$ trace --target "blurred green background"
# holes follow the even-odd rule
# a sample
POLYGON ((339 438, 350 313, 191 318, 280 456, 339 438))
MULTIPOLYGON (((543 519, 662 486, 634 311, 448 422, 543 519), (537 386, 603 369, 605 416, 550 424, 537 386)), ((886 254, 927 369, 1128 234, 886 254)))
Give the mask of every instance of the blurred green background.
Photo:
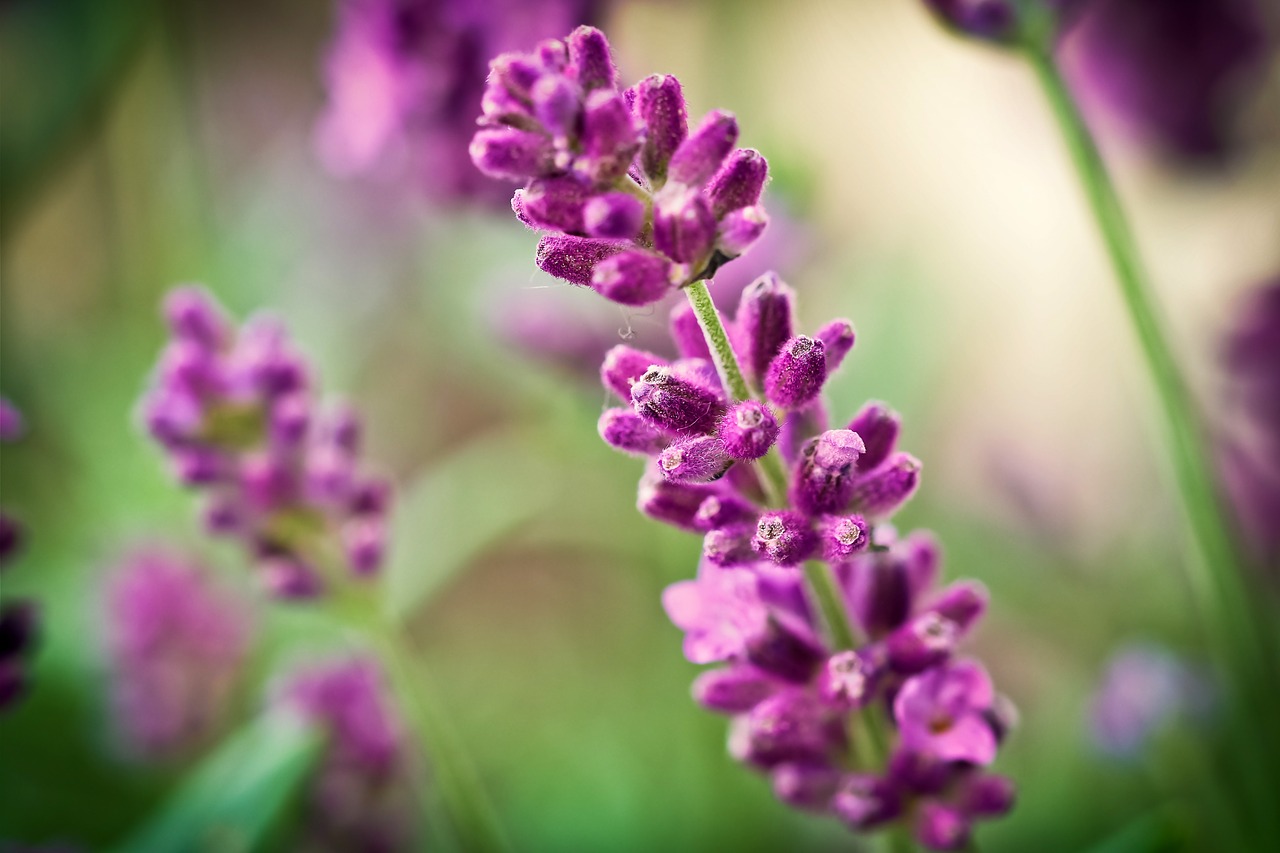
MULTIPOLYGON (((5 595, 38 597, 46 618, 32 695, 0 722, 0 838, 102 848, 121 838, 165 795, 185 765, 144 766, 119 749, 108 714, 100 596, 104 574, 129 546, 156 541, 181 545, 248 589, 239 549, 201 537, 192 497, 174 486, 136 423, 133 407, 164 337, 156 306, 173 283, 202 281, 239 316, 264 307, 284 316, 331 391, 351 398, 367 418, 370 458, 405 490, 393 548, 397 583, 431 588, 412 620, 418 649, 521 850, 845 850, 859 843, 833 822, 804 817, 775 802, 765 780, 736 767, 724 750, 725 722, 693 705, 679 635, 660 610, 661 588, 694 572, 700 543, 634 512, 639 463, 608 451, 594 432, 605 395, 587 378, 523 352, 500 335, 496 318, 509 303, 580 315, 603 331, 661 328, 663 316, 605 307, 533 270, 534 237, 505 215, 430 203, 394 184, 333 179, 314 160, 310 133, 324 101, 319 70, 333 15, 327 2, 86 2, 0 6, 2 265, 0 390, 26 413, 27 438, 3 449, 2 502, 24 520, 31 543, 3 582, 5 595)), ((773 200, 789 209, 800 250, 779 271, 800 293, 804 329, 841 314, 853 318, 860 342, 830 389, 836 413, 851 414, 867 397, 886 400, 904 415, 904 446, 925 462, 925 485, 898 525, 935 529, 944 546, 946 577, 977 577, 992 589, 992 612, 973 644, 1022 716, 995 769, 1019 781, 1019 807, 978 835, 987 851, 1078 850, 1121 837, 1166 850, 1200 780, 1184 765, 1176 734, 1134 762, 1102 757, 1088 738, 1087 703, 1108 656, 1122 640, 1153 638, 1197 661, 1203 652, 1182 570, 1186 544, 1157 446, 1148 391, 1099 246, 1035 83, 1016 61, 948 39, 913 2, 720 2, 614 3, 604 18, 627 81, 658 70, 679 75, 696 111, 730 108, 774 168, 773 200)), ((1215 395, 1214 348, 1239 293, 1280 267, 1280 149, 1257 150, 1225 172, 1187 176, 1165 168, 1103 130, 1182 354, 1205 401, 1215 395)), ((261 608, 254 671, 268 675, 297 653, 342 643, 303 608, 261 608)), ((247 718, 262 701, 258 683, 247 685, 237 713, 247 718)))

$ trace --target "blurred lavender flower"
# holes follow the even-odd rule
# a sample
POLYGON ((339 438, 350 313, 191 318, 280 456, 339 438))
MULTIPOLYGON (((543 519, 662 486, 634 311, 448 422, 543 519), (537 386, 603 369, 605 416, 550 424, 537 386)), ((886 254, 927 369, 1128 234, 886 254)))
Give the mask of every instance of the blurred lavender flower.
POLYGON ((329 745, 321 766, 311 784, 304 827, 308 843, 324 850, 392 851, 410 849, 412 809, 409 794, 409 770, 402 731, 377 665, 371 660, 355 658, 302 667, 284 678, 274 703, 290 709, 329 732, 329 745))
POLYGON ((188 286, 171 292, 165 306, 172 338, 162 354, 151 386, 141 404, 148 433, 167 451, 177 479, 207 493, 205 520, 210 534, 235 536, 247 544, 257 559, 260 581, 270 594, 287 599, 315 597, 330 583, 376 575, 383 561, 390 488, 386 481, 367 475, 359 466, 361 426, 357 414, 344 404, 321 410, 311 395, 311 370, 294 348, 283 325, 274 318, 257 315, 237 330, 207 292, 188 286))
POLYGON ((767 179, 767 164, 756 150, 735 148, 739 128, 732 114, 713 110, 690 131, 682 88, 673 76, 655 75, 621 91, 608 42, 599 30, 581 26, 562 41, 543 41, 532 54, 508 53, 493 59, 480 124, 470 149, 474 165, 489 176, 529 182, 511 201, 517 217, 529 227, 552 232, 538 243, 537 264, 545 271, 572 284, 591 287, 613 301, 636 307, 657 302, 677 287, 712 277, 721 264, 740 255, 762 235, 768 219, 758 202, 767 179))
POLYGON ((1084 98, 1114 114, 1135 136, 1170 155, 1188 161, 1216 161, 1230 152, 1235 141, 1237 116, 1250 95, 1261 90, 1272 53, 1261 3, 1256 0, 1093 0, 1070 41, 1067 59, 1084 98))
POLYGON ((943 26, 961 35, 1003 45, 1014 45, 1045 31, 1057 37, 1069 27, 1078 11, 1091 0, 924 0, 924 4, 943 26))
POLYGON ((1095 745, 1104 752, 1118 758, 1134 759, 1161 729, 1179 718, 1202 716, 1212 704, 1211 688, 1204 677, 1163 647, 1150 643, 1131 643, 1122 647, 1112 655, 1091 703, 1090 723, 1095 745))
MULTIPOLYGON (((0 506, 0 570, 6 566, 21 547, 23 533, 21 524, 11 515, 0 506)), ((0 396, 0 443, 9 443, 18 440, 23 434, 25 427, 21 412, 7 399, 0 396)))
POLYGON ((1226 490, 1234 506, 1239 523, 1255 556, 1263 566, 1280 566, 1280 278, 1262 286, 1252 293, 1239 310, 1234 327, 1227 333, 1222 360, 1228 384, 1228 407, 1235 417, 1237 430, 1221 444, 1221 468, 1226 490))
POLYGON ((109 579, 105 599, 107 623, 107 650, 110 660, 114 709, 118 727, 132 748, 149 757, 160 758, 186 753, 215 733, 226 717, 252 638, 252 626, 243 601, 216 586, 202 567, 176 555, 152 548, 139 551, 125 558, 109 579))
MULTIPOLYGON (((12 707, 27 692, 30 683, 29 662, 35 648, 39 627, 39 614, 34 602, 22 599, 0 602, 0 713, 12 707)), ((0 507, 0 569, 5 568, 22 546, 23 528, 16 518, 0 507)), ((21 437, 24 431, 23 419, 16 407, 6 399, 0 396, 0 442, 9 443, 21 437)))
POLYGON ((510 196, 510 188, 476 174, 466 152, 483 92, 487 58, 526 43, 558 34, 595 18, 597 3, 592 0, 339 0, 337 29, 324 66, 327 106, 316 127, 315 144, 323 165, 338 177, 368 172, 398 155, 405 166, 419 173, 421 186, 431 195, 444 198, 475 197, 498 204, 510 196))

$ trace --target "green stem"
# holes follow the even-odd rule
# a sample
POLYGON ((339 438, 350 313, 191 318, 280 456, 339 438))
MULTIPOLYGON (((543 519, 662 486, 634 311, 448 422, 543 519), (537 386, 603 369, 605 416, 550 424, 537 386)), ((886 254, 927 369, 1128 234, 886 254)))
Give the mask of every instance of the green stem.
POLYGON ((858 639, 853 626, 849 619, 837 579, 832 568, 823 562, 814 560, 805 563, 805 574, 818 605, 832 645, 836 651, 854 649, 858 646, 858 639))

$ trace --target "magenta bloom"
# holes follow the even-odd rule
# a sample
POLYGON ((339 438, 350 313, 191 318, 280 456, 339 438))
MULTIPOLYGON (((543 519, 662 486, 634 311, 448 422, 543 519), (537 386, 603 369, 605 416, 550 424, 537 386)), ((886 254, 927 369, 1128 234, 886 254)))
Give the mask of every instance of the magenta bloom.
POLYGON ((703 561, 696 580, 677 582, 664 591, 662 601, 665 610, 674 624, 686 633, 684 644, 685 656, 693 663, 710 663, 744 657, 748 644, 763 632, 767 623, 768 611, 759 595, 756 576, 746 569, 721 568, 708 561, 703 561))
POLYGON ((1168 650, 1152 643, 1133 643, 1122 647, 1110 658, 1091 703, 1090 726, 1094 741, 1101 751, 1116 758, 1135 758, 1161 729, 1181 718, 1194 717, 1204 712, 1212 703, 1211 689, 1206 680, 1168 650))
POLYGON ((227 719, 232 695, 240 679, 253 631, 245 602, 215 585, 202 567, 179 556, 152 548, 127 556, 109 578, 105 599, 108 652, 116 723, 132 748, 150 757, 164 757, 188 751, 216 732, 227 719))
POLYGON ((988 675, 980 665, 971 661, 961 661, 948 666, 935 668, 906 680, 894 701, 894 715, 907 747, 945 761, 963 761, 981 765, 989 764, 995 757, 997 742, 986 716, 994 701, 994 692, 988 675))

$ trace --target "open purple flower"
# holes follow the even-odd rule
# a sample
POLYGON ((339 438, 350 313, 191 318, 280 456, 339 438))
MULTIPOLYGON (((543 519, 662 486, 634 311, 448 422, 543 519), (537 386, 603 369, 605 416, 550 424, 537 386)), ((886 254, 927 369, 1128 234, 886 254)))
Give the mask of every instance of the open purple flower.
POLYGON ((945 761, 962 761, 980 765, 990 764, 996 755, 997 740, 985 716, 995 700, 989 677, 980 665, 971 661, 961 661, 948 666, 935 668, 906 680, 895 699, 894 712, 905 746, 945 761))

